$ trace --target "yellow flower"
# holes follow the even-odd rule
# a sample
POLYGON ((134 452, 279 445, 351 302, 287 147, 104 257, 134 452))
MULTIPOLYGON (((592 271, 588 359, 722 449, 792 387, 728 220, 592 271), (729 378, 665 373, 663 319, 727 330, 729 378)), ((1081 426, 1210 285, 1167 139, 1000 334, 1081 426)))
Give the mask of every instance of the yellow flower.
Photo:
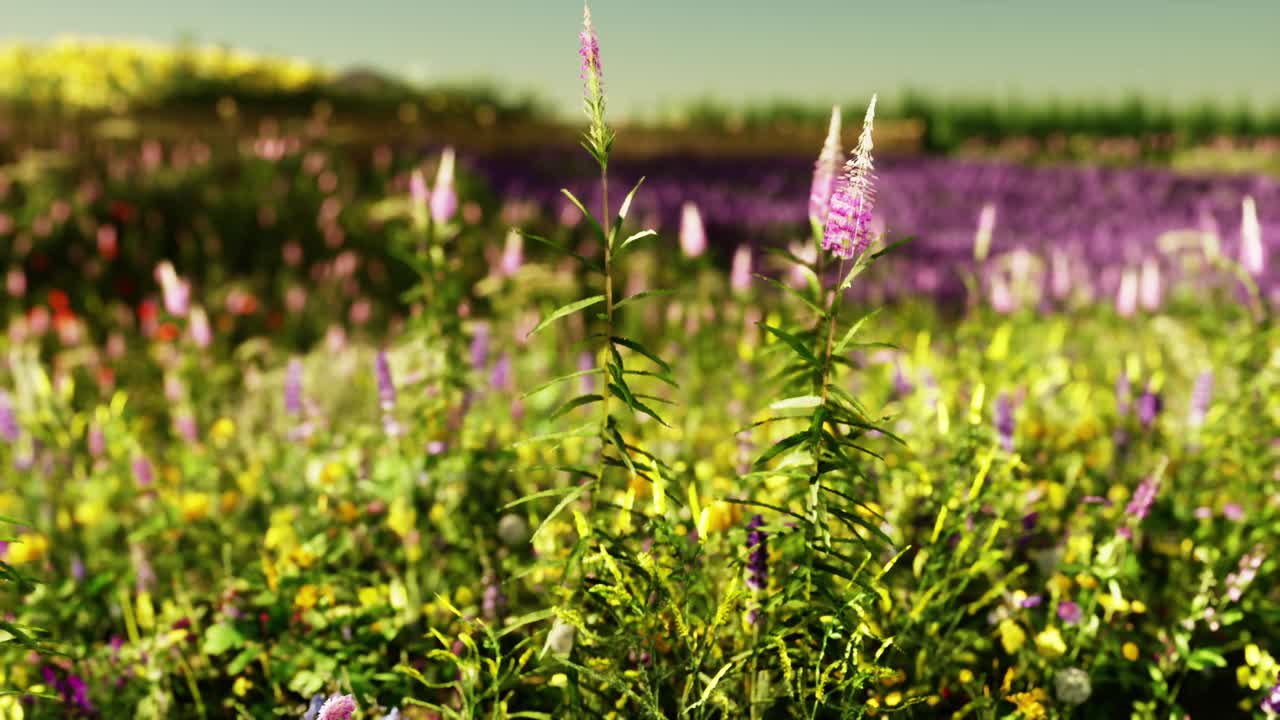
POLYGON ((373 607, 380 604, 383 593, 381 588, 375 587, 363 587, 358 592, 358 599, 362 607, 367 608, 373 607))
POLYGON ((1245 661, 1248 666, 1257 666, 1261 660, 1261 651, 1258 645, 1254 643, 1248 643, 1244 650, 1244 655, 1245 661))
POLYGON ((1082 573, 1076 576, 1075 581, 1082 587, 1086 589, 1094 589, 1098 587, 1098 581, 1090 575, 1082 573))
POLYGON ((40 560, 48 550, 48 541, 43 535, 35 533, 23 533, 18 535, 14 542, 8 545, 7 554, 7 561, 12 565, 19 565, 40 560))
POLYGON ((1052 659, 1065 654, 1067 648, 1059 630, 1054 626, 1050 626, 1036 636, 1035 641, 1038 650, 1045 656, 1052 659))
POLYGON ((1145 604, 1141 601, 1136 599, 1130 602, 1130 609, 1133 613, 1138 614, 1142 614, 1146 612, 1146 608, 1145 604))
POLYGON ((1064 595, 1072 588, 1072 580, 1066 576, 1061 574, 1057 574, 1047 582, 1048 589, 1055 591, 1059 594, 1064 595))
POLYGON ((1007 618, 999 623, 998 629, 1002 646, 1008 654, 1014 654, 1021 648, 1026 639, 1026 634, 1018 624, 1010 619, 1007 618))
POLYGON ((290 555, 290 560, 300 568, 305 569, 309 569, 316 559, 316 555, 304 546, 299 546, 292 551, 290 555))
POLYGON ((150 593, 146 591, 142 591, 137 595, 135 613, 138 626, 145 630, 149 630, 155 625, 155 612, 150 593))
POLYGON ((962 685, 966 685, 970 683, 974 680, 974 676, 971 670, 964 668, 958 674, 958 682, 962 685))
POLYGON ((242 676, 237 678, 233 684, 233 692, 239 697, 244 697, 253 686, 253 682, 242 676))
POLYGON ((306 584, 299 589, 295 596, 294 603, 297 608, 304 611, 308 611, 314 608, 319 598, 319 591, 313 584, 306 584))
POLYGON ((1044 696, 1043 691, 1037 688, 1029 692, 1018 693, 1008 696, 1008 700, 1017 706, 1017 711, 1028 720, 1038 720, 1046 717, 1047 713, 1040 701, 1044 696))
POLYGON ((1131 642, 1125 642, 1122 647, 1122 653, 1125 658, 1130 661, 1136 661, 1139 656, 1139 649, 1135 643, 1131 642))
POLYGON ((236 429, 234 421, 226 417, 222 417, 215 421, 209 431, 212 441, 219 447, 223 447, 234 437, 236 429))
POLYGON ((353 522, 359 517, 359 511, 355 504, 348 500, 341 500, 337 506, 336 513, 341 520, 348 523, 353 522))
POLYGON ((191 522, 203 519, 209 516, 211 507, 211 500, 209 495, 204 493, 187 493, 182 497, 181 504, 181 512, 183 519, 187 522, 191 522))
POLYGON ((225 515, 231 513, 235 508, 239 500, 239 494, 234 490, 225 490, 221 496, 219 506, 220 512, 225 515))

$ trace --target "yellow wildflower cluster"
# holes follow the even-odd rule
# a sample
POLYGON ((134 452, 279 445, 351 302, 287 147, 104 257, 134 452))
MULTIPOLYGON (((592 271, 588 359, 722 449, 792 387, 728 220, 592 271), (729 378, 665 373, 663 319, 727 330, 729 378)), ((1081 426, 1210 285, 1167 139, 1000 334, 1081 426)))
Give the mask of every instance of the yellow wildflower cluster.
POLYGON ((174 92, 184 77, 206 82, 234 84, 260 91, 288 91, 302 89, 324 80, 327 73, 301 60, 264 57, 243 51, 214 46, 178 48, 155 44, 69 37, 60 37, 46 45, 16 44, 0 49, 0 96, 14 97, 39 103, 56 103, 85 108, 115 108, 139 100, 155 100, 174 92))

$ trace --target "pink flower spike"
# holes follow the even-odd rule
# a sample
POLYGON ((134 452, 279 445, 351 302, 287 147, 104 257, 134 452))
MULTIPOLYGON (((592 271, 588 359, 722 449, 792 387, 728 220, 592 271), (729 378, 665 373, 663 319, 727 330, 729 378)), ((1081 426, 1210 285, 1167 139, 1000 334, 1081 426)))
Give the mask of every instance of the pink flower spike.
POLYGON ((348 720, 357 711, 357 705, 353 697, 349 695, 339 695, 335 694, 325 701, 317 716, 317 720, 348 720))

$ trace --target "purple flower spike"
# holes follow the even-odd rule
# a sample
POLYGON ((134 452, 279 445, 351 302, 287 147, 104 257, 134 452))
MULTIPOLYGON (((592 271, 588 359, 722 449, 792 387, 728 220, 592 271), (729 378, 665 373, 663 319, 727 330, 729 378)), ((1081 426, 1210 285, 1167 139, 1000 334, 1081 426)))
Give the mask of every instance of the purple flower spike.
POLYGON ((1007 394, 1002 392, 998 397, 995 404, 995 425, 999 438, 1001 446, 1006 452, 1012 452, 1014 448, 1013 438, 1015 429, 1015 424, 1012 404, 1007 394))
POLYGON ((748 574, 747 584, 754 590, 764 590, 768 584, 768 556, 767 541, 768 533, 760 528, 764 525, 763 517, 757 514, 751 518, 747 526, 748 530, 747 547, 751 550, 747 564, 748 574))
POLYGON ((12 405, 10 396, 7 391, 0 390, 0 435, 6 442, 13 443, 19 439, 20 431, 12 405))
POLYGON ((149 459, 144 454, 138 453, 132 460, 131 467, 137 487, 146 488, 153 484, 154 480, 154 469, 149 459))
POLYGON ((1157 475, 1142 480, 1125 509, 1126 514, 1141 522, 1148 515, 1153 504, 1159 488, 1159 479, 1157 475))
POLYGON ((852 259, 861 255, 867 249, 872 239, 871 222, 875 196, 873 168, 871 153, 873 147, 872 134, 876 96, 873 95, 865 116, 863 129, 858 145, 845 166, 844 177, 832 197, 822 242, 822 248, 844 259, 852 259))
POLYGON ((1154 424, 1162 408, 1162 400, 1158 392, 1154 391, 1148 383, 1138 401, 1137 408, 1138 419, 1144 429, 1149 430, 1154 424))
POLYGON ((385 412, 393 411, 396 401, 396 392, 386 352, 380 350, 375 357, 375 367, 378 395, 380 408, 385 412))

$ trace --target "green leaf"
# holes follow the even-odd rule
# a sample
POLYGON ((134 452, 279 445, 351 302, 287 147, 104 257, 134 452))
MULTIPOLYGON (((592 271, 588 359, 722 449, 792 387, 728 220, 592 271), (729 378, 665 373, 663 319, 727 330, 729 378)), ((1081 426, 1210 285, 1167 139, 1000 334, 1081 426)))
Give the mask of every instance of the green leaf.
POLYGON ((562 189, 561 191, 583 214, 585 218, 589 220, 598 237, 602 243, 607 241, 607 237, 603 228, 600 223, 573 194, 569 189, 562 189))
POLYGON ((758 325, 787 344, 803 359, 812 366, 816 367, 820 364, 809 348, 796 336, 780 329, 759 321, 758 325))
POLYGON ((502 637, 526 626, 554 617, 554 608, 550 608, 542 610, 536 611, 515 618, 511 618, 506 621, 504 627, 497 634, 498 637, 502 637))
POLYGON ((674 294, 674 290, 662 289, 649 290, 642 291, 623 299, 615 304, 615 310, 620 308, 630 303, 642 300, 650 297, 667 296, 674 294))
POLYGON ((568 315, 604 301, 605 295, 596 295, 564 305, 557 309, 541 322, 526 335, 526 338, 535 334, 546 327, 553 322, 568 315))
POLYGON ((807 395, 788 398, 775 402, 770 405, 770 409, 776 410, 797 409, 805 408, 803 409, 818 407, 823 402, 821 397, 814 395, 807 395))
POLYGON ((615 240, 628 213, 633 199, 636 193, 644 181, 644 177, 641 177, 625 197, 623 202, 620 206, 611 228, 609 238, 610 244, 615 240))
POLYGON ((1193 651, 1187 659, 1188 668, 1194 671, 1199 671, 1211 666, 1218 667, 1225 667, 1229 664, 1221 654, 1214 650, 1205 648, 1193 651))
POLYGON ((620 345, 640 354, 655 363, 665 371, 669 373, 671 369, 669 365, 655 354, 650 351, 638 342, 622 337, 615 336, 610 338, 611 342, 615 344, 620 345))
POLYGON ((219 655, 231 649, 243 647, 245 642, 243 635, 231 625, 224 622, 209 626, 205 631, 202 649, 203 653, 209 655, 219 655))
POLYGON ((560 514, 568 505, 579 497, 586 489, 588 485, 578 485, 558 503, 552 511, 542 521, 530 537, 530 543, 534 542, 539 535, 546 529, 552 520, 560 514))
POLYGON ((555 432, 541 435, 533 436, 517 442, 513 443, 513 446, 518 447, 525 445, 530 445, 564 439, 570 437, 583 437, 593 435, 598 427, 598 423, 589 423, 573 429, 559 432, 555 432))
POLYGON ((579 407, 593 403, 603 401, 603 396, 596 394, 588 394, 575 397, 562 405, 550 415, 548 419, 554 419, 563 415, 579 407))
POLYGON ((806 430, 796 433, 780 440, 771 447, 754 462, 753 468, 757 470, 762 469, 767 463, 780 454, 803 443, 809 436, 809 432, 806 428, 806 430))
POLYGON ((545 245, 563 254, 567 255, 576 259, 588 268, 597 272, 603 273, 603 268, 597 263, 576 252, 569 249, 556 242, 545 237, 517 230, 524 237, 535 242, 545 245))
POLYGON ((232 661, 226 668, 228 675, 238 675, 260 654, 260 648, 250 646, 243 649, 232 661))
POLYGON ((599 367, 587 370, 582 370, 557 377, 551 380, 547 381, 524 393, 520 396, 522 400, 560 383, 585 376, 596 374, 600 372, 599 367))
POLYGON ((884 247, 870 256, 870 260, 874 260, 905 244, 912 242, 916 239, 914 236, 909 236, 898 240, 884 247))
POLYGON ((505 511, 523 504, 546 497, 553 497, 573 492, 577 486, 549 489, 526 495, 501 507, 499 511, 505 511))
POLYGON ((868 313, 853 324, 833 349, 833 353, 840 353, 856 334, 865 322, 876 315, 880 311, 880 307, 868 313))
POLYGON ((774 278, 759 274, 755 274, 756 277, 765 281, 777 288, 791 295, 801 302, 818 315, 824 315, 824 310, 808 298, 799 290, 774 278))
POLYGON ((616 252, 620 252, 624 250, 633 243, 648 237, 655 237, 659 234, 654 229, 647 229, 633 234, 629 236, 618 245, 616 252))

